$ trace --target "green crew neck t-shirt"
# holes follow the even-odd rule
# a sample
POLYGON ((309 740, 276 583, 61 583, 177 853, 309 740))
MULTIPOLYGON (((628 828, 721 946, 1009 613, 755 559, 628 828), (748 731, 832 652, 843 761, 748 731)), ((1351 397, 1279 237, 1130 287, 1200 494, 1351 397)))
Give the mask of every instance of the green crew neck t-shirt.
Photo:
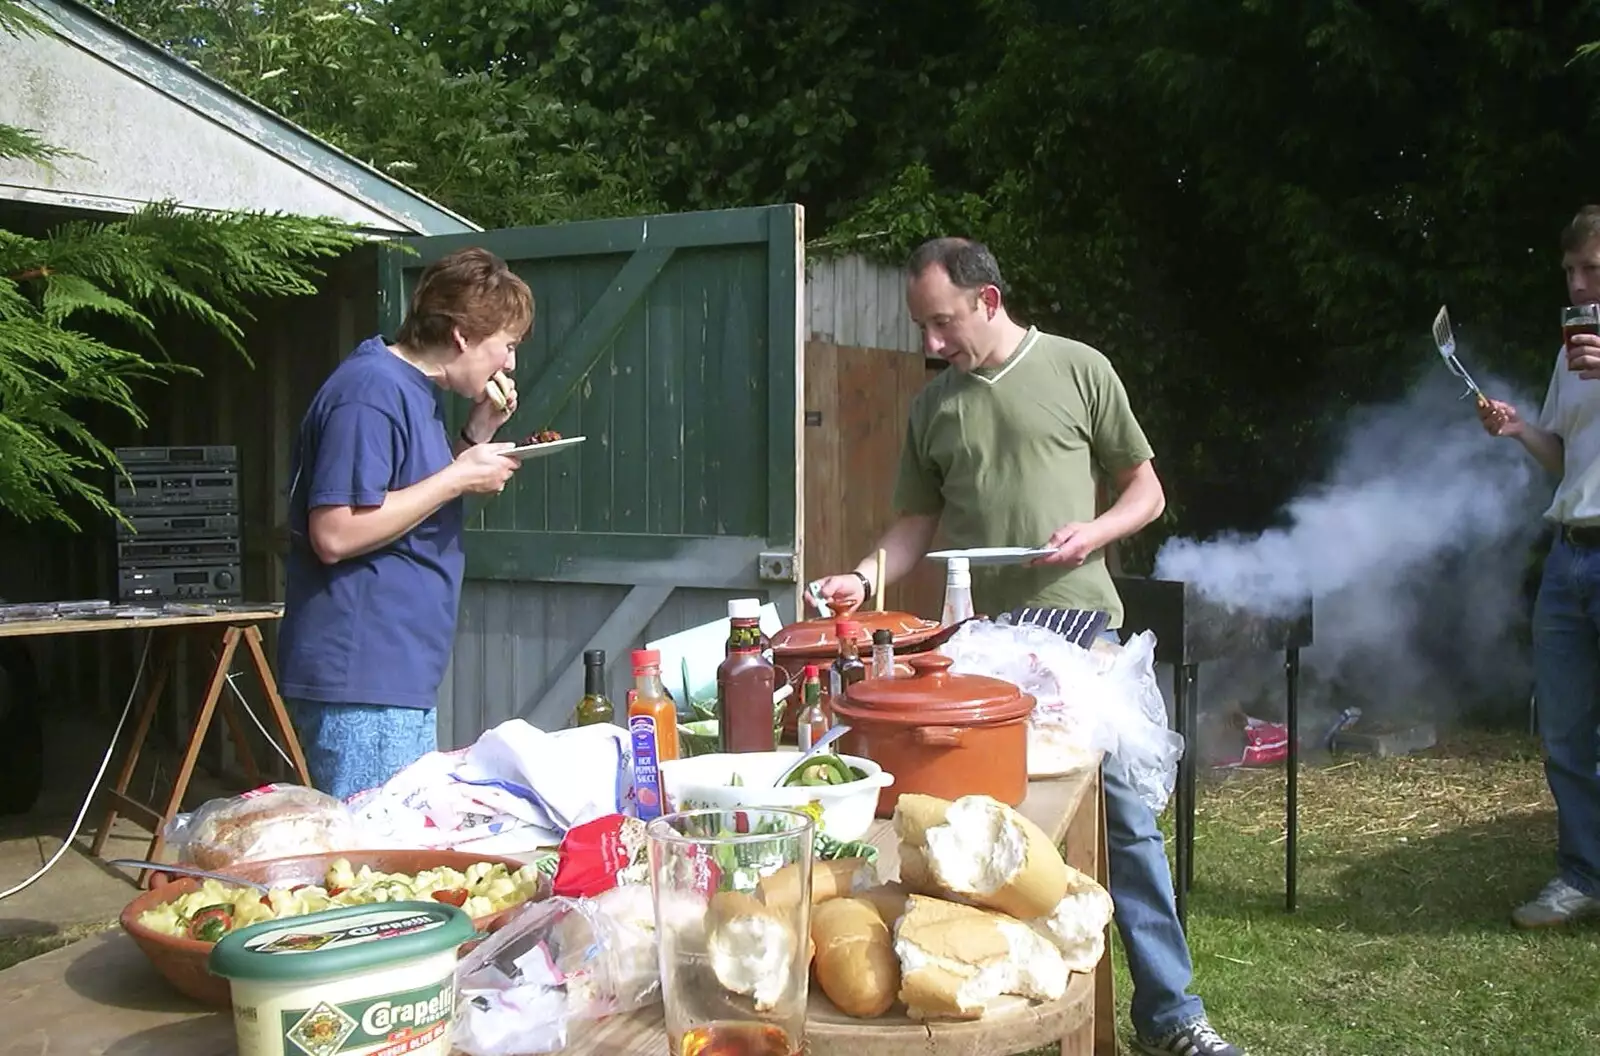
MULTIPOLYGON (((945 534, 953 547, 1042 546, 1061 525, 1094 520, 1098 482, 1153 459, 1153 451, 1130 406, 1125 388, 1106 356, 1086 344, 1031 329, 1005 364, 966 373, 951 369, 937 376, 914 400, 909 416, 895 491, 895 507, 901 515, 940 515, 945 534)), ((1024 606, 1088 609, 1109 612, 1111 628, 1121 627, 1123 610, 1100 550, 1078 567, 979 566, 973 569, 974 606, 981 614, 994 615, 1024 606)))

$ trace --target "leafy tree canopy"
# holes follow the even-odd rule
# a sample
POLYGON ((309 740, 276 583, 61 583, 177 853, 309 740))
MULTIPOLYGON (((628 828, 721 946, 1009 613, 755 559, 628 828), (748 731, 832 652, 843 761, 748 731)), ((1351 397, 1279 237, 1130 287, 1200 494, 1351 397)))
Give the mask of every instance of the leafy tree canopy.
MULTIPOLYGON (((85 505, 100 515, 115 515, 101 487, 107 469, 118 467, 114 455, 84 420, 91 407, 107 408, 142 426, 134 384, 193 369, 167 357, 158 341, 159 320, 178 316, 197 321, 244 353, 240 320, 250 319, 249 303, 258 298, 311 293, 318 273, 313 261, 342 253, 356 243, 356 235, 341 225, 314 219, 252 213, 194 215, 162 202, 126 218, 112 221, 64 223, 40 238, 0 228, 0 508, 23 521, 51 519, 77 529, 76 509, 85 505), (116 343, 104 337, 108 320, 134 340, 116 343)), ((0 125, 0 157, 47 165, 64 154, 48 143, 48 133, 0 125)), ((0 31, 15 35, 42 31, 44 27, 14 0, 0 0, 0 31)))

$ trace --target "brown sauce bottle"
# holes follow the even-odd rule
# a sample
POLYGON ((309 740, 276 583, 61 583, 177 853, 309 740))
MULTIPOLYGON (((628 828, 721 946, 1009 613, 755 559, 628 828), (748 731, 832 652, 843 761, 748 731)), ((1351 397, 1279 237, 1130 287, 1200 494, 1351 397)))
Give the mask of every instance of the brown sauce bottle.
POLYGON ((776 742, 774 706, 775 667, 763 651, 759 624, 760 604, 759 599, 734 599, 727 605, 731 624, 727 653, 717 672, 717 702, 719 747, 722 752, 769 752, 774 750, 776 742))

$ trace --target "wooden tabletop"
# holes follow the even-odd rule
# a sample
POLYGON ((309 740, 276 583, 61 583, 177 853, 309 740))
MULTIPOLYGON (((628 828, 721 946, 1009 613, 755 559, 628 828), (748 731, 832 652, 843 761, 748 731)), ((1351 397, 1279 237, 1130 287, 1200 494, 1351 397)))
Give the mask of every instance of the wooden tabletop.
POLYGON ((280 608, 220 612, 210 615, 183 615, 107 618, 63 618, 0 623, 0 637, 48 636, 81 633, 226 624, 240 625, 281 619, 283 614, 280 608))
MULTIPOLYGON (((129 938, 118 930, 46 954, 0 972, 0 1056, 54 1056, 231 1056, 236 1052, 231 1015, 208 1010, 171 990, 129 938)), ((875 1020, 856 1020, 840 1015, 814 986, 808 1020, 807 1053, 869 1056, 906 1051, 908 1042, 915 1042, 915 1051, 960 1056, 985 1056, 1050 1043, 1084 1020, 1093 997, 1093 976, 1075 974, 1061 1001, 1036 1006, 1012 997, 979 1022, 922 1024, 895 1013, 875 1020)), ((570 1043, 566 1052, 597 1056, 661 1056, 667 1050, 660 1005, 598 1023, 570 1043)), ((1095 806, 1096 771, 1092 770, 1033 784, 1020 810, 1060 843, 1082 806, 1095 806)), ((888 821, 876 821, 868 838, 880 850, 879 873, 885 880, 898 875, 897 842, 888 821)))

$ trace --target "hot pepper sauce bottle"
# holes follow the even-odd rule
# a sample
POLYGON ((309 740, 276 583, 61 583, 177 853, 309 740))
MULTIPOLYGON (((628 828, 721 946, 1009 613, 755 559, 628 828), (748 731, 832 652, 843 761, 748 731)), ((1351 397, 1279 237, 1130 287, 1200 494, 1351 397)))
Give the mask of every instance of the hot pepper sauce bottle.
POLYGON ((658 650, 635 650, 632 655, 636 688, 628 705, 628 725, 633 758, 636 806, 640 819, 648 820, 661 816, 664 800, 659 764, 679 757, 676 707, 666 692, 660 676, 660 654, 658 650))

